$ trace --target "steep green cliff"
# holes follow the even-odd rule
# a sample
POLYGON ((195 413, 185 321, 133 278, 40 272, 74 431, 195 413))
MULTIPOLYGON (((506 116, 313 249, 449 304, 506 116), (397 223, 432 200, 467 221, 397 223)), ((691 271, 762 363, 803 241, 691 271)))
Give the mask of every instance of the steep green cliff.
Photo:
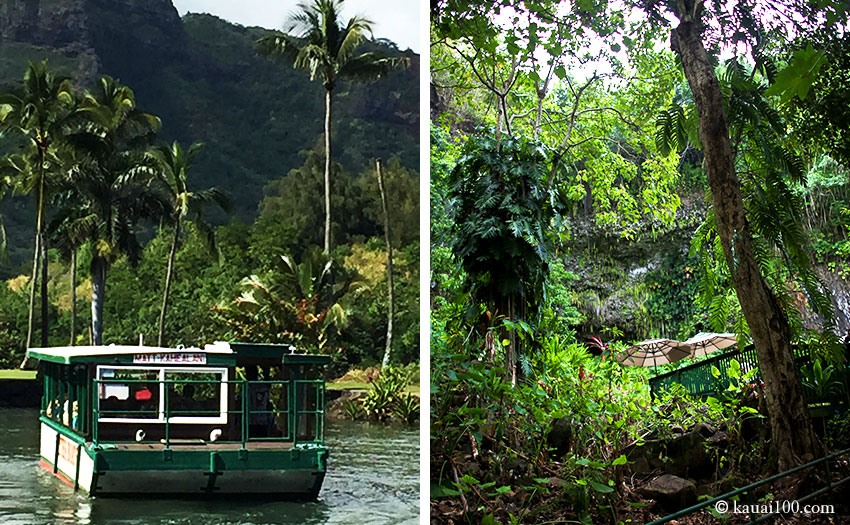
MULTIPOLYGON (((304 164, 300 151, 313 148, 323 129, 324 104, 322 86, 285 63, 276 63, 257 55, 253 44, 267 30, 239 26, 209 15, 190 14, 181 19, 170 0, 0 0, 0 86, 20 81, 28 61, 48 58, 50 65, 75 78, 80 85, 87 85, 102 74, 111 75, 134 89, 139 107, 163 119, 162 140, 203 141, 206 146, 197 160, 192 185, 196 187, 219 186, 233 197, 235 217, 246 222, 253 221, 266 184, 304 164)), ((357 173, 370 166, 373 158, 398 156, 404 166, 418 171, 419 145, 418 54, 399 50, 390 41, 378 40, 362 46, 391 54, 411 57, 411 67, 371 84, 350 85, 342 82, 335 91, 334 157, 347 171, 357 173)), ((9 237, 12 263, 22 264, 31 248, 29 202, 2 202, 9 237)))

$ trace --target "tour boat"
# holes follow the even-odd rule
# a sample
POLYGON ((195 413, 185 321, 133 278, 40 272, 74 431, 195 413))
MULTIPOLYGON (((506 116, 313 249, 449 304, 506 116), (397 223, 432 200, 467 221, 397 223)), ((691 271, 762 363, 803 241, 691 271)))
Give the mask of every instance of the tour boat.
POLYGON ((294 346, 282 345, 216 342, 201 349, 134 346, 82 346, 28 349, 27 354, 38 361, 44 388, 40 413, 41 430, 40 443, 41 465, 70 485, 93 496, 131 494, 239 494, 281 499, 316 499, 324 478, 328 453, 324 440, 324 386, 320 367, 330 362, 328 356, 295 353, 294 346))

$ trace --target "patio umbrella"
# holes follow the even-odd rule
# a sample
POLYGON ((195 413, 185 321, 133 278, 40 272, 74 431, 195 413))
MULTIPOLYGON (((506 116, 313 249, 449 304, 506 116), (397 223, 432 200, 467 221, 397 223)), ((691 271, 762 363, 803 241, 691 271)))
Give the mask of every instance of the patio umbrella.
POLYGON ((617 358, 619 363, 626 366, 656 366, 676 362, 691 355, 691 347, 679 341, 667 339, 653 339, 640 342, 628 348, 617 358))
POLYGON ((737 344, 736 334, 730 333, 700 333, 695 336, 683 342, 683 344, 690 345, 692 349, 692 354, 694 357, 708 354, 712 352, 726 348, 737 344))

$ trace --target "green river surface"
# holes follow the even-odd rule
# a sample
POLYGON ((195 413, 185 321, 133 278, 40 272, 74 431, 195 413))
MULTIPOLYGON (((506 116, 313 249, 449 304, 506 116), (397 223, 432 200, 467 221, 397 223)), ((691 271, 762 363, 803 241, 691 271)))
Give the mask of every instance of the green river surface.
POLYGON ((0 408, 0 525, 45 524, 251 524, 419 524, 419 428, 405 428, 356 422, 326 422, 326 443, 331 450, 327 473, 318 501, 309 503, 190 499, 90 498, 66 485, 38 465, 39 424, 37 410, 0 408))

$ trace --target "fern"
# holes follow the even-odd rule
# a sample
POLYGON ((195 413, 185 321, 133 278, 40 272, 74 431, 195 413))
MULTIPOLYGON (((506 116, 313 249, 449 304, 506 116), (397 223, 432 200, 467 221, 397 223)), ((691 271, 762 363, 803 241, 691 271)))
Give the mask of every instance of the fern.
POLYGON ((709 324, 714 332, 723 332, 727 326, 730 314, 728 297, 724 294, 720 294, 715 296, 711 301, 709 308, 709 324))

